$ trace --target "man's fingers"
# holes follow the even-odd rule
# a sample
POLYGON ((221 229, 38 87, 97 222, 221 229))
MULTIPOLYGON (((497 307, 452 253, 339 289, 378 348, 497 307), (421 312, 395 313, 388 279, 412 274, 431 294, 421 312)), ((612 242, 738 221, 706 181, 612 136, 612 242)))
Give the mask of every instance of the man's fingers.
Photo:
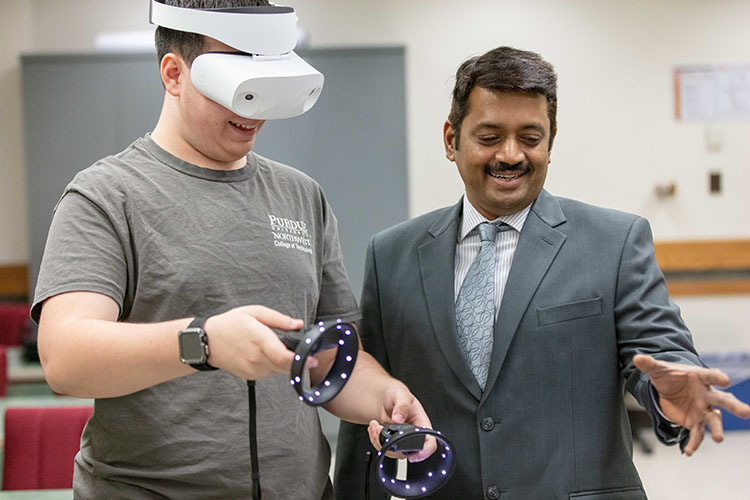
POLYGON ((262 354, 273 366, 275 371, 279 373, 290 372, 294 356, 292 351, 288 350, 275 333, 269 329, 269 335, 266 335, 259 339, 258 344, 262 354))
POLYGON ((432 429, 432 425, 430 420, 424 409, 419 401, 415 397, 411 402, 409 406, 409 411, 407 415, 407 419, 408 423, 412 424, 418 427, 420 427, 432 429))
POLYGON ((721 412, 717 409, 713 409, 707 413, 705 418, 705 422, 709 429, 713 440, 718 443, 723 442, 723 428, 721 412))
POLYGON ((247 307, 249 314, 262 323, 271 328, 277 328, 285 330, 296 330, 302 328, 305 323, 300 319, 296 319, 273 309, 263 306, 255 305, 247 307))
POLYGON ((382 416, 381 420, 388 421, 399 424, 406 423, 417 425, 426 425, 425 420, 429 423, 424 411, 419 403, 409 391, 406 387, 400 384, 393 384, 386 393, 383 403, 384 414, 382 416))
POLYGON ((702 382, 707 385, 714 385, 722 387, 727 387, 730 383, 730 379, 725 373, 718 369, 711 369, 699 368, 699 376, 702 382))
POLYGON ((380 450, 381 446, 379 440, 379 435, 383 428, 383 426, 375 420, 370 420, 369 424, 367 429, 369 438, 372 445, 375 449, 380 450))
POLYGON ((634 365, 642 372, 648 374, 653 374, 659 371, 665 371, 669 369, 669 365, 667 362, 661 361, 649 355, 638 354, 634 356, 633 361, 634 365))
POLYGON ((699 447, 702 442, 704 438, 705 432, 703 423, 702 422, 695 426, 690 429, 690 437, 688 442, 684 449, 685 454, 688 456, 692 456, 699 447))
POLYGON ((738 399, 730 392, 712 389, 708 396, 708 400, 711 405, 716 407, 720 407, 741 418, 750 419, 750 405, 743 402, 738 399))
POLYGON ((402 399, 397 399, 394 405, 390 416, 394 423, 398 424, 402 424, 406 422, 407 418, 411 414, 410 407, 410 403, 402 399))
MULTIPOLYGON (((426 436, 423 449, 415 453, 404 454, 390 451, 386 453, 387 457, 395 459, 406 459, 410 462, 419 462, 431 456, 437 449, 437 444, 436 439, 432 436, 426 436)), ((369 438, 371 443, 375 449, 380 450, 382 447, 379 440, 380 433, 384 426, 372 419, 369 424, 367 429, 369 438)))
POLYGON ((425 439, 425 443, 422 450, 417 453, 410 454, 407 458, 409 462, 413 463, 416 462, 420 462, 431 456, 437 449, 437 442, 434 436, 428 435, 425 439))

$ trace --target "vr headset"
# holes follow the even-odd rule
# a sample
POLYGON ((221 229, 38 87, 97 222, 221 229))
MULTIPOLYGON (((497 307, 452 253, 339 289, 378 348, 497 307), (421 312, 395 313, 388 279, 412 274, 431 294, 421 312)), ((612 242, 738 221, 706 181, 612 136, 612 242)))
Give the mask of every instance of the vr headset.
POLYGON ((150 23, 163 27, 212 37, 237 50, 237 52, 203 53, 195 59, 191 68, 191 80, 196 89, 204 95, 242 117, 261 120, 287 118, 304 114, 318 101, 324 82, 323 75, 293 52, 297 39, 297 17, 293 8, 278 6, 208 9, 183 8, 166 5, 156 0, 150 0, 150 23))

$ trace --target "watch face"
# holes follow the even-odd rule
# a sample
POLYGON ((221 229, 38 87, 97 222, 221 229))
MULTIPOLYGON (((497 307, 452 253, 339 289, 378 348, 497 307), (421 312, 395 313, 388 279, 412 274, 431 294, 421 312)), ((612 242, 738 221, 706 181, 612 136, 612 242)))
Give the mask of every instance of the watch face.
POLYGON ((180 332, 179 336, 180 356, 183 363, 196 364, 204 363, 207 361, 205 351, 204 343, 201 338, 203 333, 201 329, 195 328, 190 328, 180 332))

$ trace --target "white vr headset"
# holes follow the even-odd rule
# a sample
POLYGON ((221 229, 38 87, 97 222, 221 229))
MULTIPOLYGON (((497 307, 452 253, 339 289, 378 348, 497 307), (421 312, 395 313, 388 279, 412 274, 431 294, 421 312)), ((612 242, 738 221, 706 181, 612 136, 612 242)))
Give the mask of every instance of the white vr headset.
POLYGON ((155 0, 150 1, 150 23, 179 31, 201 34, 214 38, 239 51, 235 53, 205 53, 198 56, 191 65, 191 79, 195 87, 205 96, 243 117, 261 120, 287 118, 304 114, 318 101, 324 82, 323 75, 293 52, 297 39, 297 17, 293 8, 277 6, 215 9, 195 9, 170 6, 155 0))

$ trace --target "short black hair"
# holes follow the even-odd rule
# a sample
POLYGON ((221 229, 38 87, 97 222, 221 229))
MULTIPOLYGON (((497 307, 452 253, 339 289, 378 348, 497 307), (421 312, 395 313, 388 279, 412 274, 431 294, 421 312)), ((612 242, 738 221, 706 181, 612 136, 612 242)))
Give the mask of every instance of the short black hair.
POLYGON ((456 148, 459 147, 460 133, 462 122, 469 112, 469 96, 475 86, 498 92, 544 95, 547 101, 548 116, 551 124, 549 148, 551 150, 556 127, 557 101, 557 76, 553 66, 536 53, 505 46, 501 46, 478 56, 469 59, 462 64, 457 71, 448 120, 454 131, 456 148))
MULTIPOLYGON (((171 52, 179 54, 186 63, 190 66, 196 57, 204 52, 205 40, 203 35, 175 30, 159 26, 155 30, 155 44, 159 63, 166 54, 171 52)), ((186 8, 204 9, 209 8, 225 8, 240 7, 269 6, 269 0, 156 0, 161 3, 172 6, 186 8)))

